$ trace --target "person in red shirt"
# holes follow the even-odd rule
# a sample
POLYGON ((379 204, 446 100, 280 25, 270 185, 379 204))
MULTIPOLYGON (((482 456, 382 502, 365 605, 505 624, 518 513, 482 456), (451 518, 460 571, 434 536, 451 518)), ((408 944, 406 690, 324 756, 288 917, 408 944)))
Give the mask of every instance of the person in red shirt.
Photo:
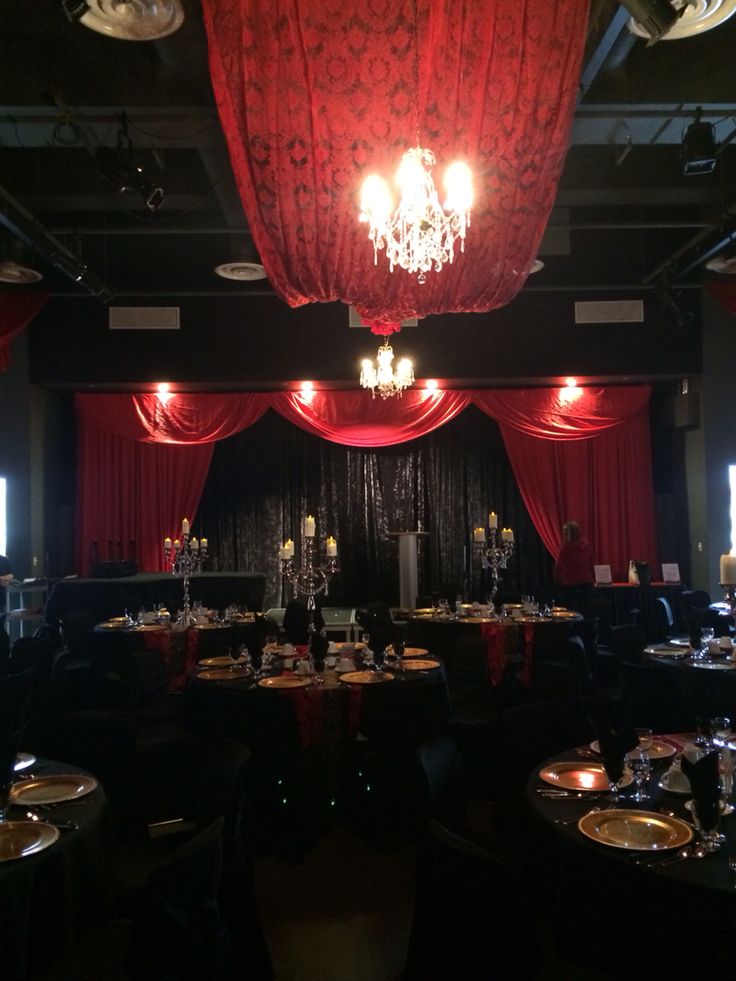
POLYGON ((571 609, 581 610, 591 597, 594 581, 593 553, 591 544, 581 535, 579 525, 574 521, 567 521, 562 528, 563 539, 553 571, 553 577, 561 603, 571 609))

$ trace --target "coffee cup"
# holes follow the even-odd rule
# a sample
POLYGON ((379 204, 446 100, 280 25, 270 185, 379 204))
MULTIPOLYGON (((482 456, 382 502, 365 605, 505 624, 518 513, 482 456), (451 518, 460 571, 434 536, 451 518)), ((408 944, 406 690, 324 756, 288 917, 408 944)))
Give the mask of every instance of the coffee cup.
POLYGON ((668 790, 685 793, 690 793, 690 783, 687 777, 682 771, 679 760, 678 759, 666 772, 666 785, 668 790))
POLYGON ((722 636, 718 642, 720 647, 722 651, 731 652, 733 649, 733 645, 730 636, 722 636))
POLYGON ((723 652, 718 639, 714 639, 710 641, 708 646, 709 652, 712 656, 720 656, 723 652))

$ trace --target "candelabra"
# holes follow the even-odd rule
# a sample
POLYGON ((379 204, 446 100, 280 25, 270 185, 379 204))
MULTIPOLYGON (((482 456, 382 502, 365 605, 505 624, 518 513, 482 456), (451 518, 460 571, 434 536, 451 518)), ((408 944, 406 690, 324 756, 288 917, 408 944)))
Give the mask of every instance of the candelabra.
POLYGON ((736 624, 736 555, 732 549, 731 553, 722 555, 720 559, 720 585, 724 592, 724 598, 729 607, 732 616, 736 624))
POLYGON ((314 631, 314 612, 316 608, 316 598, 321 592, 327 597, 331 578, 339 569, 336 540, 331 536, 326 539, 326 555, 324 561, 318 561, 315 534, 315 519, 309 514, 302 523, 301 547, 298 565, 295 560, 293 539, 285 542, 280 551, 282 566, 282 574, 291 585, 295 597, 306 596, 310 633, 314 631))
POLYGON ((496 516, 492 511, 489 517, 489 540, 486 542, 486 531, 482 527, 474 529, 474 545, 478 551, 482 569, 489 570, 492 586, 490 596, 490 604, 493 605, 496 594, 498 590, 499 570, 505 568, 514 548, 514 537, 512 529, 502 528, 499 541, 496 516))
POLYGON ((189 521, 185 518, 182 524, 181 539, 176 539, 172 542, 171 538, 164 538, 164 556, 166 564, 170 566, 173 574, 182 577, 183 583, 183 607, 181 616, 177 620, 178 624, 188 628, 194 621, 191 611, 191 604, 189 592, 189 580, 192 575, 201 571, 203 563, 207 556, 208 550, 208 543, 206 538, 198 539, 189 535, 189 521))

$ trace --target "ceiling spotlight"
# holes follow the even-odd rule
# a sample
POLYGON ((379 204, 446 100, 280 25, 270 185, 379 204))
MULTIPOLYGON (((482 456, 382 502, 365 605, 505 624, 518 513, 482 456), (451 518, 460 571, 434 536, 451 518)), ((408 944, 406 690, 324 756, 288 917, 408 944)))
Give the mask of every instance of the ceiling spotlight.
MULTIPOLYGON (((654 41, 659 40, 670 31, 677 21, 682 11, 666 0, 622 0, 622 4, 631 15, 629 26, 631 32, 654 41)), ((682 4, 683 9, 687 4, 682 4)))
POLYGON ((118 131, 116 147, 99 146, 94 154, 98 171, 107 181, 113 185, 118 193, 134 192, 139 195, 149 210, 154 211, 158 210, 164 202, 166 196, 163 188, 154 180, 149 171, 140 161, 134 151, 132 141, 128 132, 127 113, 121 112, 121 127, 118 131))
POLYGON ((683 174, 687 176, 711 173, 715 168, 717 163, 715 133, 714 128, 711 123, 702 122, 702 107, 697 107, 695 120, 683 134, 682 145, 683 174))
POLYGON ((730 256, 722 255, 709 260, 706 264, 705 268, 716 273, 728 275, 736 275, 736 254, 730 256))
POLYGON ((7 261, 0 261, 0 282, 21 285, 26 285, 38 282, 43 278, 41 273, 30 267, 22 265, 12 259, 7 261))
POLYGON ((184 18, 184 11, 180 0, 62 0, 62 7, 68 20, 80 23, 98 33, 117 39, 139 41, 151 41, 168 36, 179 28, 184 18))
POLYGON ((697 36, 722 24, 736 12, 736 0, 650 0, 622 0, 623 5, 632 16, 628 26, 631 33, 646 39, 652 43, 659 40, 668 41, 697 36))

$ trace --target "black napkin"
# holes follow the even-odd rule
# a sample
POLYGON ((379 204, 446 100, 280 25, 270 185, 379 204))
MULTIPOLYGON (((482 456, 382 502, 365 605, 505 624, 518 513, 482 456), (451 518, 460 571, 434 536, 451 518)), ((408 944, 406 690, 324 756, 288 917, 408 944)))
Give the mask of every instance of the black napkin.
POLYGON ((698 803, 711 804, 719 801, 721 792, 719 768, 719 753, 713 750, 693 763, 683 754, 681 761, 682 771, 689 780, 693 799, 698 803))
POLYGON ((598 735, 599 750, 606 773, 612 782, 618 782, 624 774, 624 760, 627 753, 638 746, 639 741, 635 728, 629 725, 616 729, 610 728, 606 730, 601 730, 598 735))

